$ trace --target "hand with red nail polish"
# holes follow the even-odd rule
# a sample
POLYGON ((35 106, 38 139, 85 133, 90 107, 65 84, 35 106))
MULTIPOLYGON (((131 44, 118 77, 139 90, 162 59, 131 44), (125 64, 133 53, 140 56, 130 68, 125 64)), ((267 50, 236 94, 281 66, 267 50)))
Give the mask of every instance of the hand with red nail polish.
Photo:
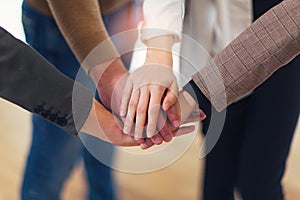
POLYGON ((173 137, 182 135, 190 133, 195 130, 195 125, 183 126, 186 123, 194 122, 198 122, 203 120, 207 117, 204 112, 198 108, 198 105, 194 99, 185 91, 180 91, 178 95, 177 103, 173 106, 167 111, 167 120, 162 118, 161 114, 156 126, 159 128, 159 134, 155 135, 151 138, 144 141, 140 146, 143 150, 149 148, 155 144, 160 144, 164 141, 167 142, 171 141, 173 137), (178 126, 173 126, 179 124, 178 126), (176 121, 176 123, 173 122, 176 121))

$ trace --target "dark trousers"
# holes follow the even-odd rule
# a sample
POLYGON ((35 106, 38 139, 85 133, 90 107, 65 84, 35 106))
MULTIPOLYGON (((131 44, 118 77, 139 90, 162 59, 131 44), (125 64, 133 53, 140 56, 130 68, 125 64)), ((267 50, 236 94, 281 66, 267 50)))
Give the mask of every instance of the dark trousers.
MULTIPOLYGON (((228 107, 226 116, 225 125, 220 137, 216 145, 206 158, 203 200, 230 200, 234 199, 233 195, 234 189, 238 190, 244 200, 282 200, 284 197, 281 181, 284 173, 286 161, 295 129, 298 120, 300 108, 300 58, 299 56, 286 66, 279 70, 270 78, 266 82, 256 89, 252 95, 228 107)), ((281 1, 277 0, 269 0, 267 1, 253 0, 254 16, 256 18, 281 1)), ((209 125, 209 119, 203 122, 203 132, 205 133, 209 125)))

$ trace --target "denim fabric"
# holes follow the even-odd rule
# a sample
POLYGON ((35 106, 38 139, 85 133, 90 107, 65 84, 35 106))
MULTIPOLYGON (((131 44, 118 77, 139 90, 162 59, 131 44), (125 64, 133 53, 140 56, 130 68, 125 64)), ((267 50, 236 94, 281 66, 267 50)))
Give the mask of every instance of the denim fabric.
MULTIPOLYGON (((83 156, 89 189, 89 200, 108 200, 115 199, 112 173, 111 169, 98 161, 84 148, 79 138, 71 135, 41 118, 37 116, 32 117, 33 132, 31 148, 29 153, 25 171, 21 194, 22 199, 27 200, 42 200, 53 200, 60 199, 61 190, 65 181, 69 176, 74 167, 83 156)), ((73 79, 75 78, 80 65, 71 51, 52 17, 46 16, 34 10, 24 0, 22 8, 22 19, 27 42, 50 62, 56 66, 61 72, 73 79)), ((121 30, 112 25, 120 13, 125 12, 126 6, 114 13, 104 16, 103 19, 110 34, 113 34, 121 30)), ((142 15, 141 10, 137 10, 136 22, 140 21, 142 15)), ((130 57, 124 62, 129 66, 130 57)), ((126 28, 126 22, 123 27, 126 28)))

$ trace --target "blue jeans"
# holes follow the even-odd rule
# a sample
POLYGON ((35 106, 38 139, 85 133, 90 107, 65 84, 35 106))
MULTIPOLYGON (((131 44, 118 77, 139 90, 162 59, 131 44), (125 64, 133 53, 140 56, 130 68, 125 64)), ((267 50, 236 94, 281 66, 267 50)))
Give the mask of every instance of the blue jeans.
MULTIPOLYGON (((22 199, 55 200, 60 198, 61 190, 65 181, 69 176, 74 167, 83 156, 89 188, 89 200, 96 200, 104 199, 105 200, 114 199, 114 187, 112 173, 111 169, 94 158, 83 146, 79 138, 71 135, 41 118, 37 116, 32 117, 33 132, 31 148, 29 154, 25 171, 21 195, 22 199)), ((22 19, 27 42, 50 62, 56 66, 61 72, 73 79, 75 78, 80 65, 71 51, 59 30, 53 18, 44 15, 34 10, 24 0, 22 8, 22 19)), ((103 19, 110 34, 114 34, 123 30, 129 29, 140 21, 142 15, 139 3, 134 11, 137 13, 133 19, 122 23, 123 27, 116 27, 115 22, 120 22, 120 15, 128 10, 133 8, 131 4, 125 6, 114 13, 104 16, 103 19)), ((125 65, 129 65, 130 57, 124 61, 125 65)))

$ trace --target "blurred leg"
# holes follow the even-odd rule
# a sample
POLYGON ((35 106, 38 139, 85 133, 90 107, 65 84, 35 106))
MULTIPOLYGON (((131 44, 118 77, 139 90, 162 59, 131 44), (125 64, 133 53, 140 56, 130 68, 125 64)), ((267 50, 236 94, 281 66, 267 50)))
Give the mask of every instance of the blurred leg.
MULTIPOLYGON (((219 139, 214 147, 210 153, 206 157, 205 165, 204 178, 203 200, 232 200, 234 199, 233 195, 234 187, 237 175, 239 159, 239 150, 241 146, 240 141, 242 140, 243 136, 244 127, 246 111, 248 104, 248 102, 251 97, 247 97, 247 98, 235 103, 228 107, 224 127, 221 134, 219 139)), ((205 120, 203 126, 203 132, 206 133, 209 125, 209 120, 205 120)))
POLYGON ((89 150, 84 149, 83 155, 87 178, 89 185, 88 200, 97 200, 101 199, 110 200, 115 199, 116 190, 115 188, 114 181, 107 181, 109 180, 113 180, 113 172, 109 167, 112 161, 113 156, 114 152, 114 149, 112 145, 88 135, 84 135, 84 141, 85 140, 84 144, 89 146, 89 148, 98 148, 97 145, 101 145, 99 149, 100 151, 104 152, 105 158, 99 158, 100 162, 92 155, 87 151, 89 150), (97 146, 92 147, 93 145, 97 146))
MULTIPOLYGON (((111 199, 115 199, 115 192, 114 185, 113 181, 107 181, 113 179, 112 172, 109 167, 99 163, 86 149, 83 155, 84 159, 89 186, 90 190, 89 195, 89 199, 92 200, 104 199, 106 200, 111 199), (102 177, 100 178, 94 178, 96 177, 102 177)), ((108 15, 103 16, 103 19, 109 33, 112 36, 120 32, 136 28, 138 23, 142 20, 142 8, 140 3, 137 4, 129 3, 115 12, 108 15)), ((105 156, 104 160, 99 160, 108 166, 111 162, 113 157, 113 146, 100 141, 96 138, 85 136, 85 140, 84 144, 89 146, 91 149, 93 144, 97 145, 101 145, 101 151, 105 150, 105 156)), ((137 38, 137 33, 135 30, 134 34, 127 35, 126 41, 123 42, 119 40, 112 40, 118 49, 130 48, 131 46, 133 50, 133 48, 137 38)), ((126 67, 128 68, 130 64, 132 56, 132 51, 124 56, 122 56, 122 60, 126 67)))
POLYGON ((245 137, 242 144, 240 169, 239 174, 238 185, 243 199, 248 200, 264 200, 269 199, 276 200, 280 200, 284 199, 283 191, 281 183, 285 168, 286 161, 295 129, 298 120, 300 108, 300 57, 298 57, 285 67, 278 71, 268 80, 256 90, 250 102, 249 111, 245 128, 245 137))
MULTIPOLYGON (((46 122, 42 123, 38 120, 34 118, 33 130, 33 139, 26 170, 23 184, 22 195, 25 199, 33 199, 31 198, 25 198, 30 190, 38 191, 37 199, 59 199, 60 192, 63 185, 70 173, 74 164, 82 155, 83 148, 79 137, 75 137, 63 132, 58 128, 46 128, 54 126, 46 122), (55 147, 56 154, 51 153, 55 147), (51 170, 50 178, 46 176, 51 170), (48 160, 53 162, 48 163, 48 160)), ((54 20, 37 12, 25 3, 23 5, 23 21, 26 38, 29 44, 45 57, 50 62, 56 66, 61 72, 74 79, 80 66, 60 32, 54 20)), ((108 185, 112 185, 112 179, 110 173, 110 169, 101 163, 97 161, 94 157, 90 156, 90 160, 88 168, 97 172, 93 176, 89 177, 89 181, 96 180, 96 182, 100 180, 108 185)), ((103 190, 103 197, 98 193, 97 199, 103 199, 107 196, 113 196, 111 188, 104 187, 103 190)))
POLYGON ((29 154, 25 171, 22 189, 22 199, 27 200, 53 200, 60 199, 60 193, 65 180, 66 180, 74 166, 80 155, 82 150, 79 139, 63 131, 59 128, 36 116, 33 116, 33 135, 31 147, 29 154))

